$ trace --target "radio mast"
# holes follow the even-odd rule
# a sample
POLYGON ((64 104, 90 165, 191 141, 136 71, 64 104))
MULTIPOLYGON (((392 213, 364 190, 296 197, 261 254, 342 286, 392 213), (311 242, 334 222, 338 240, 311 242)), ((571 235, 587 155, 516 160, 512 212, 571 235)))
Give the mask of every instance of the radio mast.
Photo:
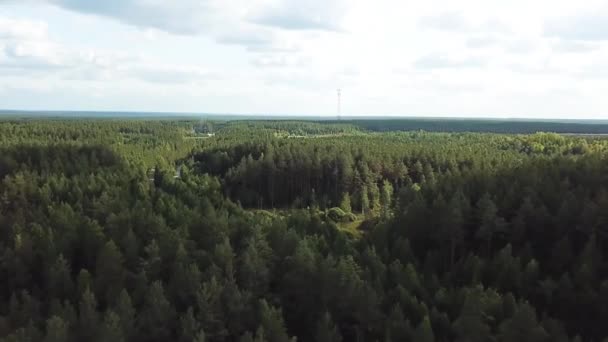
POLYGON ((340 120, 341 120, 341 90, 339 87, 337 90, 337 119, 340 120))

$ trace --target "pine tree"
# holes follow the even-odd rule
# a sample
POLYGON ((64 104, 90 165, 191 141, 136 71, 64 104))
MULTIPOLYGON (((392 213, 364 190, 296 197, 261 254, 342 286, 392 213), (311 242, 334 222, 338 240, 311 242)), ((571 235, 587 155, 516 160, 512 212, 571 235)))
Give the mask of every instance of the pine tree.
POLYGON ((123 289, 120 293, 117 299, 114 307, 114 311, 117 315, 119 317, 119 321, 122 328, 122 334, 126 340, 129 340, 133 333, 135 322, 135 310, 132 304, 131 299, 127 291, 123 289))
POLYGON ((382 207, 383 216, 387 216, 390 211, 392 203, 393 193, 394 190, 392 185, 391 184, 388 180, 384 180, 383 185, 381 191, 381 195, 380 200, 382 207))
POLYGON ((247 246, 241 256, 239 266, 238 278, 242 287, 250 291, 256 295, 261 295, 266 292, 270 279, 270 270, 267 264, 268 264, 272 251, 263 236, 254 236, 248 240, 247 246))
POLYGON ((144 305, 140 314, 139 315, 139 331, 152 341, 165 341, 170 339, 171 335, 171 328, 173 324, 174 314, 174 310, 170 303, 165 296, 163 287, 161 281, 155 281, 149 288, 144 305))
POLYGON ((192 341, 195 342, 205 342, 206 340, 206 336, 203 330, 201 329, 196 335, 192 341))
POLYGON ((451 324, 450 320, 446 312, 440 312, 437 307, 433 307, 431 311, 429 316, 432 328, 433 328, 433 334, 436 340, 443 341, 448 340, 452 333, 451 324))
POLYGON ((315 341, 320 342, 342 342, 342 337, 338 329, 335 325, 328 311, 322 317, 317 324, 317 327, 315 337, 315 341))
POLYGON ((504 321, 500 326, 499 331, 500 329, 501 340, 505 342, 519 342, 524 341, 537 342, 545 341, 549 336, 545 331, 538 323, 535 311, 528 303, 522 303, 513 317, 504 321))
POLYGON ((185 314, 182 315, 180 319, 180 340, 186 342, 194 341, 196 337, 200 330, 200 324, 194 316, 193 308, 189 307, 185 314))
POLYGON ((95 296, 92 291, 90 289, 86 290, 81 299, 79 304, 78 333, 80 339, 89 341, 94 340, 99 333, 100 324, 99 315, 97 311, 97 302, 95 296))
POLYGON ((226 323, 227 319, 225 317, 222 302, 222 295, 225 284, 218 282, 214 276, 210 281, 205 282, 199 290, 196 297, 197 307, 197 319, 201 324, 201 326, 208 338, 213 340, 226 338, 228 334, 226 327, 226 323))
POLYGON ((56 316, 62 319, 67 326, 73 327, 77 326, 78 320, 78 316, 75 310, 70 301, 66 300, 62 303, 57 299, 53 299, 51 302, 49 316, 56 316))
MULTIPOLYGON (((144 249, 146 256, 144 267, 141 271, 141 273, 150 279, 159 279, 162 265, 161 259, 160 248, 156 240, 154 238, 144 249)), ((134 297, 137 302, 137 298, 134 295, 134 297)))
POLYGON ((19 294, 13 293, 9 301, 9 310, 8 317, 10 322, 13 327, 20 327, 25 325, 32 321, 37 322, 41 317, 41 303, 35 298, 30 295, 26 290, 22 290, 19 294))
POLYGON ((219 266, 222 271, 224 276, 230 278, 234 276, 234 259, 235 255, 229 240, 228 238, 225 238, 222 243, 219 243, 216 247, 214 253, 214 257, 216 265, 219 266))
POLYGON ((445 235, 449 239, 450 249, 450 267, 454 264, 456 257, 456 252, 458 248, 464 241, 464 231, 463 227, 465 222, 465 216, 469 208, 468 202, 465 196, 461 190, 458 190, 450 200, 448 206, 449 206, 448 219, 443 230, 446 231, 445 235))
POLYGON ((406 177, 408 177, 408 169, 407 167, 402 161, 398 160, 395 164, 394 168, 394 172, 397 182, 398 187, 404 186, 406 177))
POLYGON ((275 186, 276 178, 276 166, 274 160, 274 155, 272 145, 268 145, 264 154, 263 160, 262 173, 266 179, 265 180, 265 187, 268 200, 271 207, 274 207, 275 198, 275 194, 276 184, 275 186))
POLYGON ((371 202, 370 206, 374 213, 380 213, 381 209, 382 209, 381 202, 381 197, 380 190, 377 183, 373 181, 369 187, 371 202))
POLYGON ((119 316, 111 310, 108 310, 105 314, 103 324, 101 331, 100 337, 98 341, 103 342, 121 342, 126 341, 121 324, 119 316))
POLYGON ((410 326, 410 322, 405 319, 401 306, 397 302, 393 307, 388 316, 386 324, 386 337, 393 341, 400 341, 411 340, 412 331, 412 327, 410 326))
POLYGON ((242 335, 239 339, 239 342, 254 342, 254 338, 251 332, 247 331, 246 333, 242 335))
POLYGON ((125 266, 129 269, 133 269, 138 266, 139 258, 139 254, 140 244, 135 234, 132 229, 129 229, 120 242, 121 249, 124 251, 125 266))
POLYGON ((523 293, 526 294, 530 292, 531 290, 536 288, 538 284, 540 271, 539 268, 539 263, 535 259, 531 259, 527 264, 524 270, 522 279, 523 281, 521 285, 523 293))
POLYGON ((194 301, 197 292, 201 282, 202 275, 198 267, 195 263, 190 263, 187 253, 180 242, 175 260, 172 267, 173 273, 170 280, 169 287, 169 292, 178 306, 186 306, 194 301))
POLYGON ((416 182, 418 183, 422 183, 422 181, 424 178, 424 169, 422 164, 419 159, 414 163, 413 167, 413 171, 412 169, 416 182))
POLYGON ((367 186, 363 186, 360 190, 360 196, 361 212, 364 216, 365 215, 370 212, 370 201, 368 195, 368 191, 367 186))
POLYGON ((33 323, 31 320, 27 325, 27 326, 19 328, 12 333, 5 337, 0 339, 0 341, 5 342, 32 342, 45 341, 44 336, 33 323))
POLYGON ((103 295, 103 297, 107 303, 112 303, 119 294, 123 286, 125 274, 123 266, 123 260, 122 255, 113 241, 109 240, 101 250, 97 260, 95 283, 97 293, 103 295))
POLYGON ((344 212, 349 213, 352 211, 351 204, 350 196, 348 192, 346 192, 342 194, 342 199, 339 206, 344 212))
POLYGON ((477 204, 477 213, 480 226, 476 236, 480 239, 485 241, 486 245, 486 252, 489 257, 491 252, 492 242, 494 235, 498 230, 497 219, 497 208, 496 206, 490 197, 490 195, 486 193, 479 201, 477 204))
POLYGON ((53 316, 46 321, 46 335, 43 342, 69 342, 69 333, 67 324, 59 317, 53 316))
POLYGON ((503 317, 507 319, 513 317, 517 310, 517 304, 515 299, 513 295, 509 292, 505 297, 504 295, 502 308, 503 312, 503 317))
POLYGON ((267 339, 264 331, 263 327, 259 327, 256 332, 254 339, 254 342, 272 342, 271 340, 267 339))
POLYGON ((91 289, 92 287, 92 282, 90 273, 85 269, 81 269, 78 275, 77 282, 77 289, 79 298, 83 298, 82 297, 86 291, 91 289))
POLYGON ((480 289, 476 289, 468 294, 467 295, 459 317, 454 321, 453 326, 454 331, 457 337, 456 341, 485 342, 491 335, 491 330, 485 320, 485 315, 482 306, 480 289))
POLYGON ((570 240, 568 236, 564 236, 564 237, 555 243, 552 250, 551 254, 551 258, 552 262, 547 266, 550 266, 554 272, 564 272, 565 270, 569 270, 568 268, 572 259, 574 258, 574 253, 572 249, 572 245, 570 240))
POLYGON ((433 342, 435 340, 429 317, 426 315, 415 330, 413 336, 414 336, 413 340, 417 342, 433 342))
POLYGON ((48 272, 49 292, 50 296, 59 299, 70 299, 73 295, 74 285, 71 276, 70 266, 61 253, 48 272))
MULTIPOLYGON (((269 305, 263 298, 259 303, 260 307, 259 317, 260 317, 261 326, 263 329, 263 336, 270 342, 288 342, 290 341, 285 328, 281 311, 269 305)), ((257 332, 256 334, 256 342, 258 339, 257 332)))

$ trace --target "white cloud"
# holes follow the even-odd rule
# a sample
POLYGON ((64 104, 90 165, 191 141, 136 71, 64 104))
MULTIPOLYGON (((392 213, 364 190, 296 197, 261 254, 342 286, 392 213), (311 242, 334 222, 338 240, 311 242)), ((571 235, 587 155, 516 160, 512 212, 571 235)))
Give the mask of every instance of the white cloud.
POLYGON ((600 48, 599 44, 592 42, 587 42, 577 41, 558 39, 553 42, 552 45, 553 49, 558 52, 575 53, 582 53, 582 54, 596 50, 600 48))
POLYGON ((422 57, 414 63, 414 67, 421 69, 430 69, 453 68, 477 68, 485 66, 487 63, 485 59, 478 57, 467 56, 459 58, 455 58, 443 55, 433 54, 422 57))
POLYGON ((49 40, 47 29, 47 25, 43 22, 26 20, 19 20, 4 18, 0 18, 0 69, 14 69, 24 71, 36 71, 46 69, 55 69, 63 67, 66 62, 65 57, 59 48, 49 40))
POLYGON ((608 44, 603 37, 603 0, 575 3, 565 0, 514 1, 505 3, 476 0, 451 1, 355 0, 190 0, 176 1, 154 0, 0 0, 0 87, 5 92, 0 98, 4 106, 26 107, 31 104, 17 92, 27 94, 28 84, 43 106, 100 109, 174 110, 267 113, 333 114, 335 110, 335 88, 342 88, 344 114, 481 115, 489 113, 546 116, 568 115, 564 108, 572 109, 578 98, 583 115, 608 104, 599 90, 607 87, 608 44), (593 29, 581 28, 586 19, 593 29), (572 96, 562 96, 569 89, 573 89, 572 96))
POLYGON ((152 64, 144 65, 137 64, 126 67, 123 71, 129 76, 141 80, 149 82, 157 82, 162 84, 173 83, 194 83, 207 81, 218 77, 218 75, 199 67, 172 65, 152 64))
POLYGON ((0 39, 9 39, 13 40, 18 39, 45 39, 48 34, 48 29, 46 23, 36 21, 18 20, 7 18, 0 18, 0 39))
POLYGON ((233 45, 240 45, 248 47, 250 49, 256 49, 260 50, 271 49, 276 45, 276 38, 273 32, 256 28, 257 29, 241 30, 236 30, 219 34, 215 40, 219 43, 233 45))
POLYGON ((473 36, 467 39, 466 44, 467 47, 472 49, 481 48, 491 47, 496 45, 500 43, 500 38, 497 37, 493 35, 482 35, 480 36, 473 36))
POLYGON ((586 10, 566 16, 564 16, 547 20, 544 26, 544 35, 551 37, 557 37, 564 40, 585 41, 608 41, 608 6, 604 6, 590 10, 586 10))
POLYGON ((507 51, 511 53, 521 54, 521 53, 525 54, 529 53, 535 49, 541 47, 542 42, 526 39, 515 39, 508 42, 506 46, 507 51))
POLYGON ((306 58, 295 55, 283 54, 274 54, 272 55, 267 55, 257 56, 251 60, 251 64, 256 67, 260 67, 264 68, 269 67, 302 67, 310 64, 310 60, 306 58))
POLYGON ((45 24, 40 22, 24 20, 8 20, 0 17, 0 32, 4 32, 0 38, 0 71, 14 75, 22 73, 42 73, 55 75, 63 79, 92 81, 109 80, 116 78, 130 78, 146 82, 161 83, 188 83, 217 78, 217 74, 204 69, 198 66, 176 65, 147 61, 143 58, 132 54, 113 51, 80 51, 58 43, 50 39, 45 24))
POLYGON ((309 0, 305 1, 295 0, 281 0, 272 2, 253 11, 254 13, 250 16, 250 20, 258 24, 290 30, 328 30, 332 31, 341 29, 341 21, 348 3, 344 0, 335 0, 331 1, 323 0, 309 0))
POLYGON ((4 44, 2 57, 0 57, 0 66, 7 68, 30 69, 54 69, 64 67, 67 62, 55 45, 46 42, 28 41, 26 42, 8 42, 4 44))
POLYGON ((480 20, 473 18, 467 18, 462 12, 449 11, 451 12, 445 12, 438 15, 428 16, 422 17, 419 22, 421 27, 435 29, 454 33, 463 32, 473 32, 496 33, 506 33, 510 32, 510 28, 504 23, 495 17, 480 20))
POLYGON ((182 0, 177 3, 172 1, 136 0, 106 0, 100 1, 78 0, 47 0, 52 4, 71 10, 94 15, 106 16, 134 26, 149 28, 155 28, 178 34, 194 34, 207 30, 212 23, 212 15, 215 10, 211 1, 203 0, 182 0))

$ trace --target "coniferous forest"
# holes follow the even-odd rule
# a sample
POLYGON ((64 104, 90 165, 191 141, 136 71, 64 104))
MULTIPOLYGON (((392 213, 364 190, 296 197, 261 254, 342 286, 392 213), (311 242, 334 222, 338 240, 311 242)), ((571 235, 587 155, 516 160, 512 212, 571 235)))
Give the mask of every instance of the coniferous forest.
POLYGON ((147 341, 318 341, 323 342, 382 341, 514 341, 608 341, 608 140, 598 136, 561 135, 553 133, 517 134, 405 131, 385 123, 266 121, 217 122, 178 120, 58 119, 8 119, 0 122, 0 341, 94 342, 147 341))

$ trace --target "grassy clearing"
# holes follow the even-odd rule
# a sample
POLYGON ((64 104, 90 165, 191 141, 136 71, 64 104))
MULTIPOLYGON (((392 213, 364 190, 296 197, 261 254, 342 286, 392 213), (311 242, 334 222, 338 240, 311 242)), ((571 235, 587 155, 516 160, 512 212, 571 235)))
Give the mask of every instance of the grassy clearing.
POLYGON ((359 229, 361 225, 364 221, 364 217, 362 215, 358 215, 356 220, 352 222, 344 222, 337 223, 338 228, 342 231, 346 232, 357 238, 361 236, 363 232, 359 229))
MULTIPOLYGON (((365 215, 356 215, 356 220, 349 222, 335 222, 335 223, 339 230, 344 232, 350 235, 355 238, 361 237, 362 233, 360 227, 365 221, 365 215)), ((271 219, 288 216, 293 209, 247 209, 247 211, 255 215, 261 215, 266 216, 271 219)))

